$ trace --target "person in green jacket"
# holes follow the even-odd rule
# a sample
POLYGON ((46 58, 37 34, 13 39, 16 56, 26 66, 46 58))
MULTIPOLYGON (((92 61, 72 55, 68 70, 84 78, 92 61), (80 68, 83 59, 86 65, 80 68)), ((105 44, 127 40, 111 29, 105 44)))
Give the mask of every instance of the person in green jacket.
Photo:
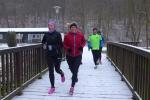
POLYGON ((97 28, 93 28, 93 34, 89 35, 88 40, 88 48, 91 49, 92 53, 95 66, 94 69, 96 69, 99 63, 100 49, 100 44, 102 39, 100 35, 98 34, 97 33, 97 28))

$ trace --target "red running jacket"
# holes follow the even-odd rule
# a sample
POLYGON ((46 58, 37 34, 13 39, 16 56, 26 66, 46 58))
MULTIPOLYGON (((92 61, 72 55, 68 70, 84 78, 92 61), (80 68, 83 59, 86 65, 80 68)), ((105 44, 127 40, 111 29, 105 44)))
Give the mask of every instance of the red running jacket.
POLYGON ((82 54, 82 53, 83 52, 78 49, 82 47, 83 48, 85 46, 86 42, 84 36, 81 32, 74 33, 70 32, 69 32, 65 35, 64 40, 64 48, 67 54, 74 57, 78 56, 82 54), (68 52, 68 49, 72 50, 70 51, 72 52, 68 52))

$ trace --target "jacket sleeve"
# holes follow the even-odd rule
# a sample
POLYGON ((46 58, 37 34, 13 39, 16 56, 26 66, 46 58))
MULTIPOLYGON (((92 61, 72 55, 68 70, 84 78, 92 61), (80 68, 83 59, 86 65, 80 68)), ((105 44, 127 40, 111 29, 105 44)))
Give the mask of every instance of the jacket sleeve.
POLYGON ((46 44, 46 35, 44 35, 42 40, 42 44, 46 44))
POLYGON ((63 46, 61 34, 59 32, 58 37, 58 46, 57 44, 58 48, 58 58, 62 58, 62 52, 63 46))
POLYGON ((58 46, 61 48, 63 48, 63 44, 61 34, 59 32, 58 37, 58 46))
POLYGON ((103 46, 102 36, 100 34, 100 47, 104 47, 103 46))
POLYGON ((87 41, 88 47, 88 49, 91 49, 91 42, 89 41, 87 41))
POLYGON ((65 35, 64 40, 64 48, 66 52, 68 51, 69 47, 68 37, 69 36, 65 35))
POLYGON ((90 35, 89 34, 87 43, 88 45, 88 49, 91 49, 92 47, 90 39, 90 35))
POLYGON ((105 46, 105 42, 103 36, 101 42, 101 47, 104 47, 105 46))

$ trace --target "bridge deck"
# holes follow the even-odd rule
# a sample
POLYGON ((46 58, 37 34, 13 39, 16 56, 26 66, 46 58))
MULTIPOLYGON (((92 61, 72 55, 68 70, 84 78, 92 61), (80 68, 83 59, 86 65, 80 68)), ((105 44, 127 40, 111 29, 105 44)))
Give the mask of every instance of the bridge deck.
POLYGON ((47 92, 50 85, 48 77, 48 71, 44 76, 43 74, 42 79, 38 80, 31 84, 25 89, 23 91, 23 95, 14 97, 12 100, 132 100, 132 94, 131 92, 125 83, 126 82, 121 81, 121 77, 119 75, 115 70, 115 69, 107 59, 105 54, 102 55, 102 65, 100 65, 99 64, 98 69, 95 70, 91 52, 87 50, 86 46, 84 49, 83 57, 82 62, 83 60, 83 64, 80 66, 79 73, 79 80, 75 88, 75 92, 73 96, 70 96, 68 93, 70 87, 71 79, 71 74, 68 68, 66 61, 62 62, 61 67, 65 73, 66 79, 65 83, 61 83, 60 81, 60 77, 59 75, 55 73, 56 82, 55 80, 56 92, 50 96, 47 92))

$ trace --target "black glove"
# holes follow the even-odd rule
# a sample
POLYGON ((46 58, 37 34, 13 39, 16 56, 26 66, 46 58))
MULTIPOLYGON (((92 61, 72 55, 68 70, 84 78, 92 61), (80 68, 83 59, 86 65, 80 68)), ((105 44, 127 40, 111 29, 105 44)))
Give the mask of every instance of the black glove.
POLYGON ((79 47, 78 49, 79 51, 83 51, 83 47, 79 47))
POLYGON ((57 61, 60 62, 62 61, 62 58, 57 58, 57 61))
POLYGON ((68 49, 68 53, 71 53, 71 49, 69 47, 68 49))

